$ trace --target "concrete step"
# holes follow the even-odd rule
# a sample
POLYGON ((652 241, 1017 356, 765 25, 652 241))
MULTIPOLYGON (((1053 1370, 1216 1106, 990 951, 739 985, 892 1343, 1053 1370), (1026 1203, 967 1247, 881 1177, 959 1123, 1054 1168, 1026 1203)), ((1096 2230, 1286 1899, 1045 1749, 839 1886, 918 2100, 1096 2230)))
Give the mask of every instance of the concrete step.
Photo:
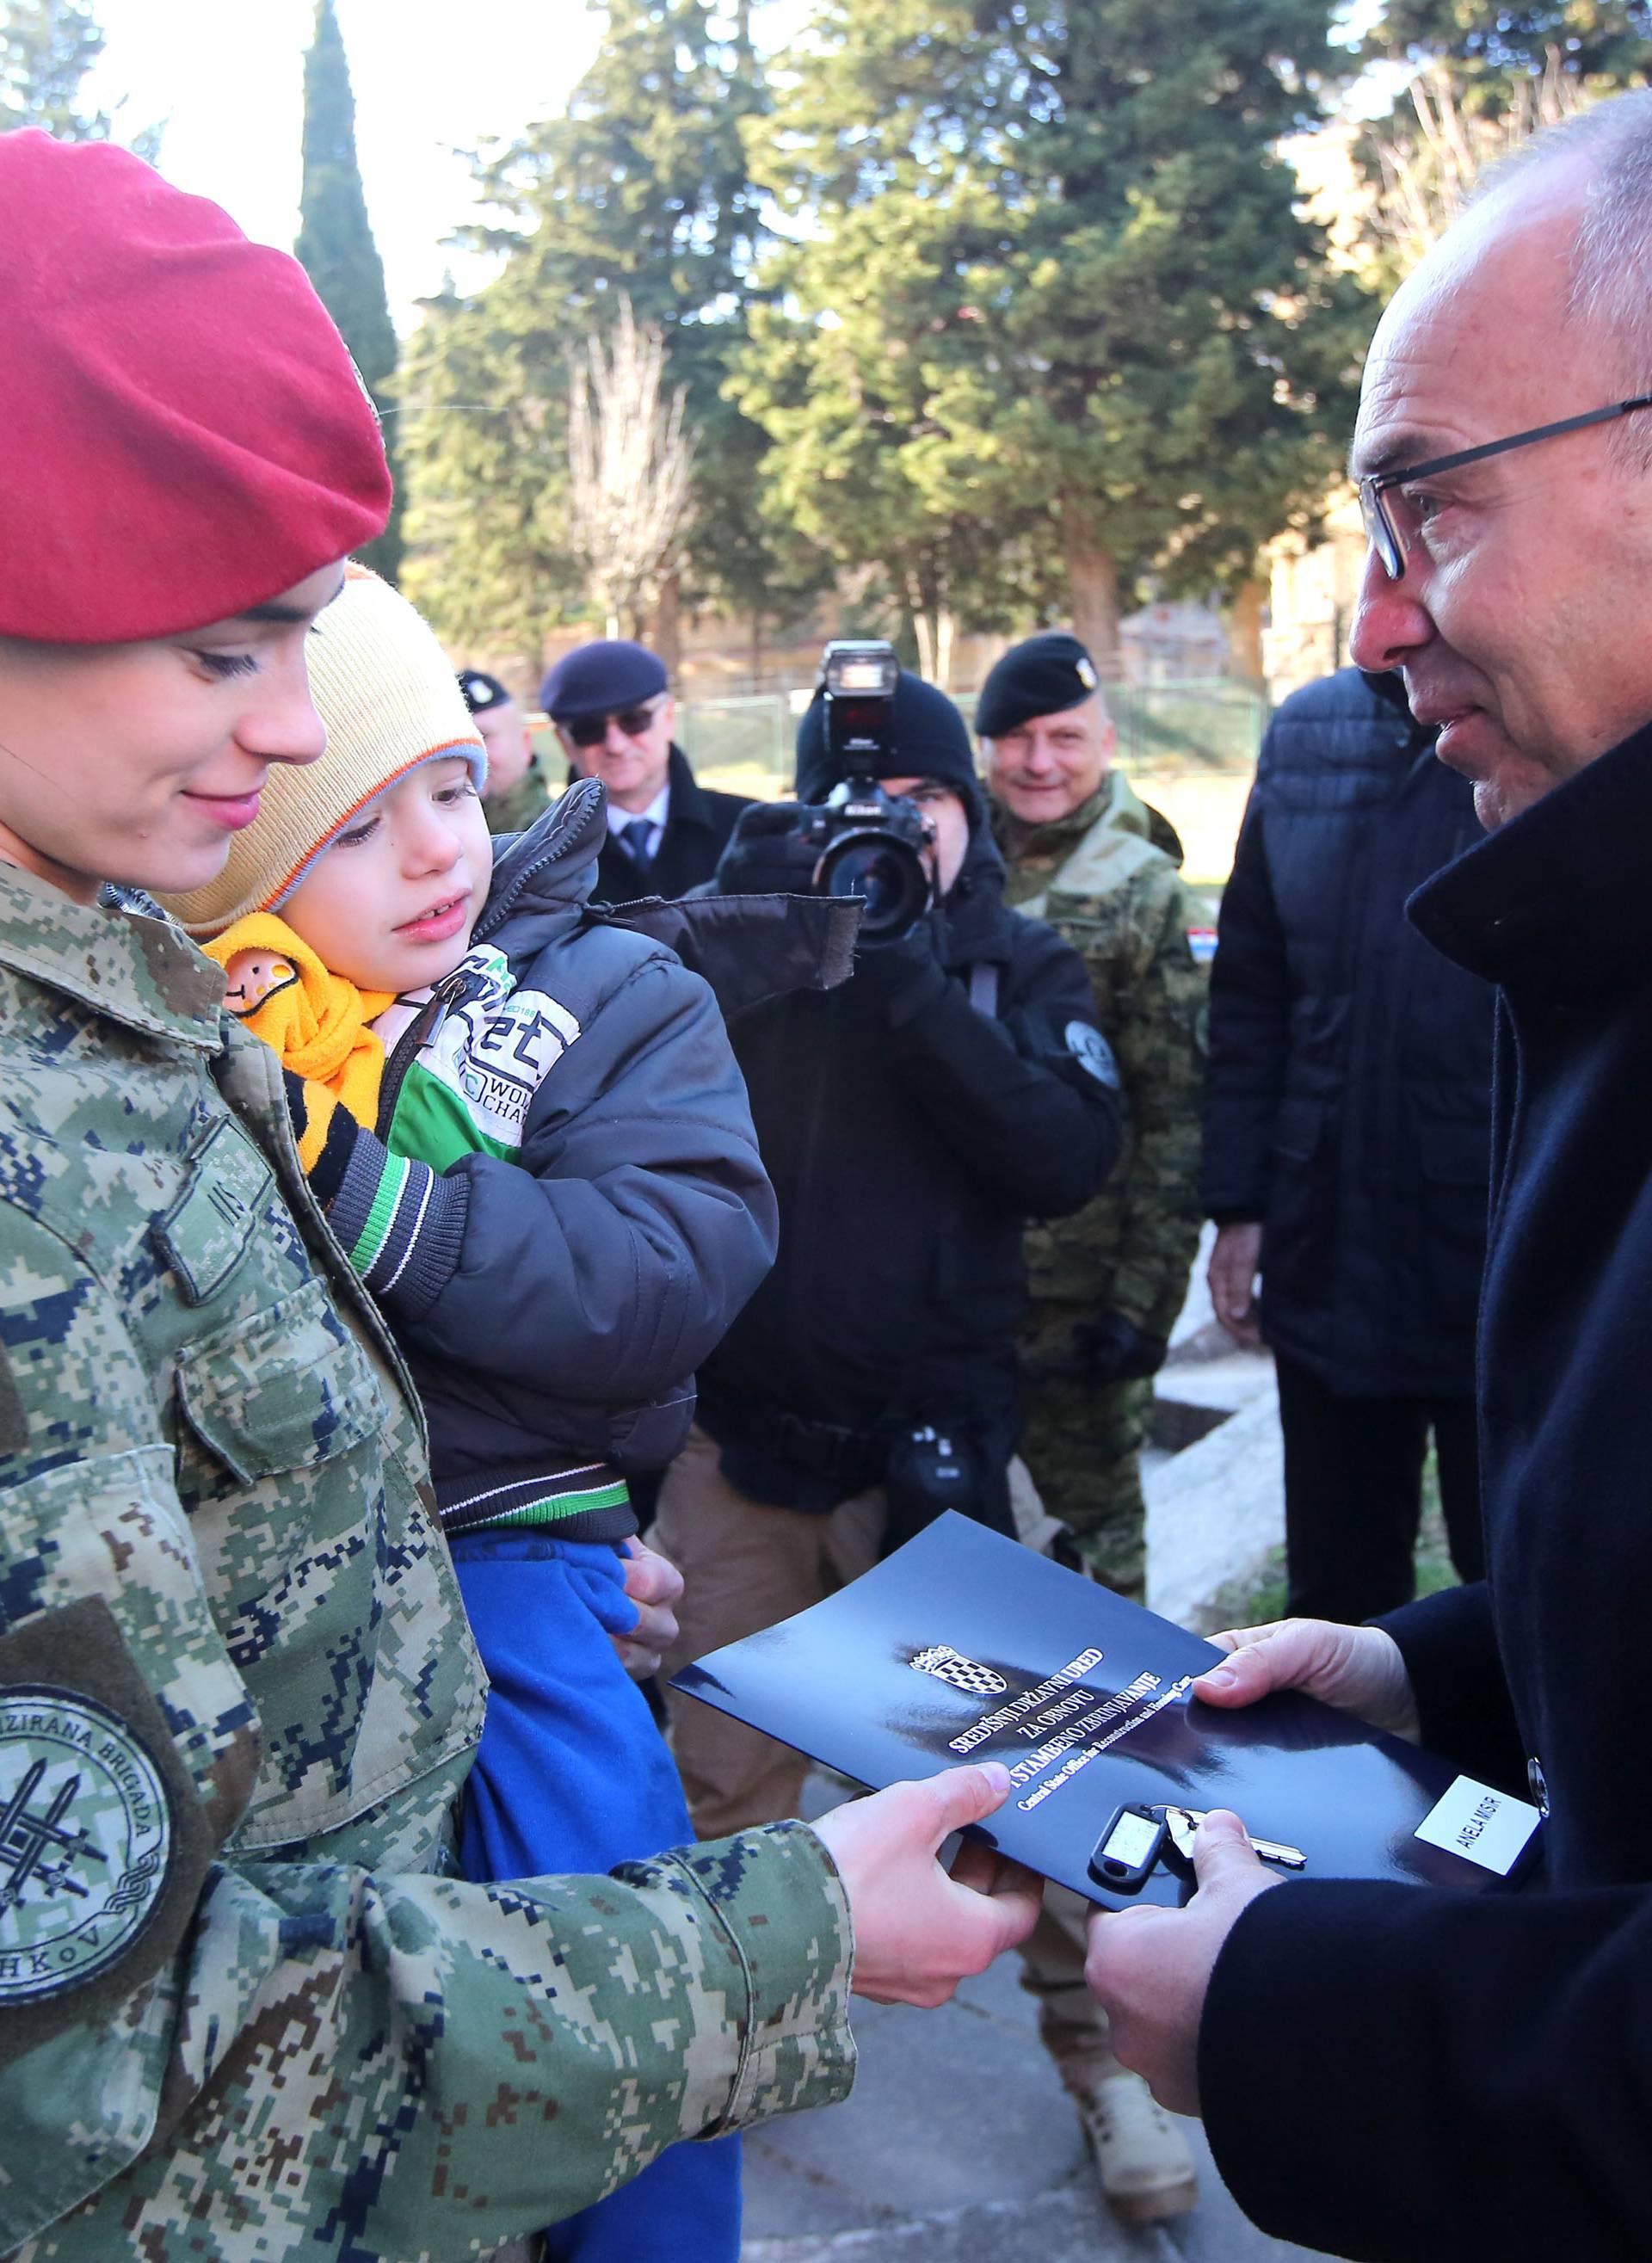
POLYGON ((1233 1415, 1197 1442, 1143 1471, 1143 1490, 1147 1506, 1148 1606, 1178 1623, 1199 1628, 1218 1592, 1257 1575, 1284 1536, 1282 1438, 1280 1432, 1276 1387, 1270 1372, 1266 1382, 1233 1415))

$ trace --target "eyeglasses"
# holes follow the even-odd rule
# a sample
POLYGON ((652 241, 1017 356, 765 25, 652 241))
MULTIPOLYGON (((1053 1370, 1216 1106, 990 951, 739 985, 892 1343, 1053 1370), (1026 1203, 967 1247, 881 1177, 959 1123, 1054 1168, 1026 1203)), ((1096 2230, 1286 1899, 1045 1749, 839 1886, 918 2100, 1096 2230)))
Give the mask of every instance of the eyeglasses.
POLYGON ((1591 411, 1529 430, 1503 438, 1392 471, 1366 476, 1357 481, 1367 537, 1390 581, 1403 579, 1412 535, 1400 525, 1387 498, 1390 492, 1420 480, 1455 471, 1492 457, 1575 430, 1616 419, 1652 405, 1652 394, 1627 399, 1591 411))
POLYGON ((658 700, 626 707, 609 714, 583 716, 559 724, 558 728, 576 748, 588 749, 605 742, 610 721, 628 738, 636 739, 644 736, 659 713, 664 702, 658 700))

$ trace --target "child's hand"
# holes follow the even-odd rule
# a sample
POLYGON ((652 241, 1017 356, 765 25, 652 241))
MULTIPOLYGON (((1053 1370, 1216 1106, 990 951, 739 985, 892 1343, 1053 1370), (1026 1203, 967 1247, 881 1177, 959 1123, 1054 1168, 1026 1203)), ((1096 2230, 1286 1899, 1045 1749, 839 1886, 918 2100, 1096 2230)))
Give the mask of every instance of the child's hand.
POLYGON ((679 1630, 674 1607, 685 1588, 682 1576, 674 1565, 633 1536, 624 1544, 628 1558, 624 1590, 638 1607, 638 1623, 627 1635, 611 1637, 623 1665, 632 1678, 642 1681, 658 1672, 664 1654, 676 1639, 679 1630))

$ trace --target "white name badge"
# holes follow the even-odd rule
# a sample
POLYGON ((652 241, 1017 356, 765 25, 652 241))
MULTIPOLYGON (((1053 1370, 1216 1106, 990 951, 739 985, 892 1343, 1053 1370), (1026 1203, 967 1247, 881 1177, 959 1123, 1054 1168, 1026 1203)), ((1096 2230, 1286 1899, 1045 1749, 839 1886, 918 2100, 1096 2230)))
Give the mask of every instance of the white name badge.
POLYGON ((1458 1776, 1413 1834, 1425 1842, 1458 1855, 1497 1876, 1508 1877, 1524 1855, 1541 1820, 1539 1811, 1529 1804, 1463 1776, 1458 1776))

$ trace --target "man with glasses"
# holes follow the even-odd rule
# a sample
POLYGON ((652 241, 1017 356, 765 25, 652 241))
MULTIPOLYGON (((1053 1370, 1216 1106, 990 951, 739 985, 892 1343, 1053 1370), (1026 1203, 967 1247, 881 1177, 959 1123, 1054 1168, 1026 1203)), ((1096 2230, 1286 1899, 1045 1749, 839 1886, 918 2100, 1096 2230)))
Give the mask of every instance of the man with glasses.
POLYGON ((676 713, 666 668, 655 654, 630 640, 603 640, 580 647, 559 661, 545 677, 541 699, 575 775, 601 778, 608 795, 609 837, 600 856, 595 901, 621 904, 646 897, 674 898, 709 879, 748 799, 702 788, 672 736, 676 713))
POLYGON ((1544 1877, 1514 1898, 1314 1878, 1276 1891, 1229 1815, 1201 1828, 1192 1905, 1093 1922, 1089 1977, 1113 2015, 1115 2045, 1168 2104, 1203 2110, 1219 2167, 1245 2208, 1272 2232, 1355 2259, 1639 2258, 1652 2252, 1645 2108, 1652 2082, 1652 1753, 1641 1725, 1647 1594, 1652 1591, 1652 954, 1646 910, 1652 862, 1652 419, 1646 418, 1652 253, 1652 94, 1634 93, 1548 134, 1452 228, 1389 304, 1368 358, 1353 458, 1374 538, 1351 645, 1360 666, 1401 669, 1413 716, 1437 729, 1439 758, 1471 781, 1486 838, 1417 893, 1410 916, 1445 958, 1497 985, 1490 1231, 1480 1327, 1478 1384, 1488 1578, 1353 1630, 1305 1619, 1218 1638, 1230 1655, 1194 1685, 1199 1697, 1233 1707, 1291 1686, 1439 1750, 1480 1782, 1523 1789, 1543 1812, 1544 1877))

